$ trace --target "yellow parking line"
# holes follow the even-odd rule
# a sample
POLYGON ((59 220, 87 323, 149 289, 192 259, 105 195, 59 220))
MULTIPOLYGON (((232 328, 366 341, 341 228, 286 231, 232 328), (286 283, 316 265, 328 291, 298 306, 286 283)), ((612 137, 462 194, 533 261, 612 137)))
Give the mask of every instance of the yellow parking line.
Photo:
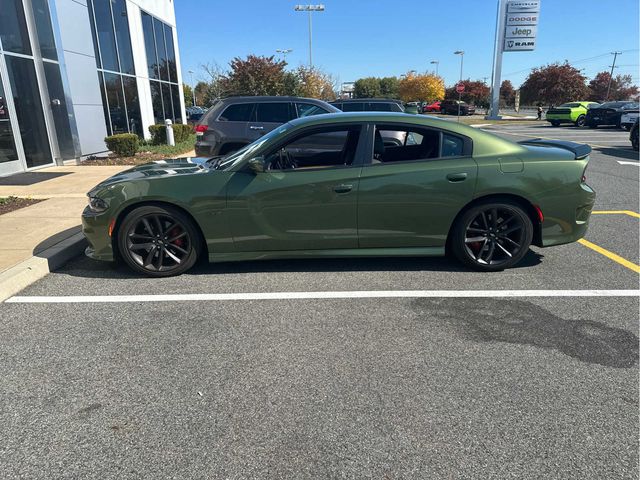
POLYGON ((618 255, 603 248, 584 239, 580 239, 578 242, 586 247, 591 249, 618 263, 631 270, 637 273, 640 273, 640 266, 618 255))
POLYGON ((632 211, 626 210, 616 210, 612 211, 592 211, 592 214, 622 214, 632 216, 630 217, 640 218, 640 214, 632 211))

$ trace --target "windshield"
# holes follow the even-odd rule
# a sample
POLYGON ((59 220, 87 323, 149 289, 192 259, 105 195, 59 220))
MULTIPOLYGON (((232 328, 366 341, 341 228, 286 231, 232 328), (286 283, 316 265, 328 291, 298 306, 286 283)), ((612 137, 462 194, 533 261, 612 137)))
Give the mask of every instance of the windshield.
POLYGON ((213 166, 217 170, 225 170, 230 168, 245 158, 249 158, 260 148, 271 139, 287 131, 292 127, 289 123, 282 125, 261 137, 252 143, 235 152, 232 153, 223 158, 213 166))
POLYGON ((640 104, 636 102, 637 103, 631 103, 624 106, 623 109, 628 110, 634 109, 638 109, 640 104))

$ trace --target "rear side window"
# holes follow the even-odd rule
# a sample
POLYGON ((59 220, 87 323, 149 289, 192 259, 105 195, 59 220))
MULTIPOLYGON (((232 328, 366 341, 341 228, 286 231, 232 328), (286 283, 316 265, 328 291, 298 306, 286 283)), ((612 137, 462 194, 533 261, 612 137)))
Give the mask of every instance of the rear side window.
POLYGON ((225 109, 225 111, 220 115, 219 120, 222 121, 228 121, 249 122, 251 119, 251 115, 253 111, 254 104, 249 103, 245 104, 239 104, 231 105, 225 109))
POLYGON ((319 106, 307 103, 296 103, 297 110, 299 118, 310 116, 329 113, 328 111, 323 108, 319 106))
POLYGON ((257 105, 257 109, 256 122, 285 123, 291 120, 289 105, 289 103, 260 103, 257 105))
POLYGON ((384 111, 388 112, 393 111, 391 108, 391 104, 387 103, 379 102, 368 102, 367 105, 367 111, 384 111))
POLYGON ((447 134, 443 134, 442 148, 442 152, 441 156, 443 157, 462 156, 464 151, 464 142, 461 138, 447 134))
POLYGON ((362 102, 347 102, 349 103, 344 103, 343 106, 342 110, 345 112, 359 112, 364 111, 364 103, 362 102))

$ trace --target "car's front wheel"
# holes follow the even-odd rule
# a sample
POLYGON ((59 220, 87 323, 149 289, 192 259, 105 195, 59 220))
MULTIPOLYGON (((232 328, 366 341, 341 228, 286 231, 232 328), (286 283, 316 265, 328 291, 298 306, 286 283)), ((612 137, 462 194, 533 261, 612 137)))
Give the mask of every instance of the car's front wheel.
POLYGON ((171 207, 150 205, 137 208, 128 213, 122 222, 117 234, 119 252, 124 261, 135 271, 153 277, 163 277, 179 275, 190 269, 196 262, 200 248, 200 238, 198 232, 191 219, 179 210, 171 207))
POLYGON ((585 122, 585 115, 579 115, 575 122, 575 126, 580 127, 584 126, 585 122))
POLYGON ((451 246, 453 254, 464 264, 474 269, 482 271, 499 271, 515 265, 525 256, 531 243, 533 235, 533 225, 527 213, 516 203, 489 202, 475 205, 459 217, 452 231, 451 246))

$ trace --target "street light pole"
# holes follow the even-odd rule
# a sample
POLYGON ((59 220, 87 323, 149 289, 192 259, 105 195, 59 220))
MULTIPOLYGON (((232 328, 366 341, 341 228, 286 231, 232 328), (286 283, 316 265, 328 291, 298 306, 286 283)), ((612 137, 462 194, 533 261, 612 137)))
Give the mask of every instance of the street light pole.
POLYGON ((325 10, 325 7, 322 3, 317 5, 295 5, 294 10, 297 11, 308 11, 308 18, 309 40, 309 67, 311 68, 313 67, 312 54, 312 12, 316 11, 320 12, 325 10))
POLYGON ((609 78, 605 101, 607 101, 609 97, 610 91, 616 60, 618 55, 622 53, 623 52, 616 51, 615 52, 611 52, 612 55, 614 55, 613 63, 611 66, 610 78, 609 78))
POLYGON ((438 76, 438 72, 439 62, 438 60, 434 60, 429 63, 431 64, 435 64, 435 72, 436 76, 438 76))
POLYGON ((196 105, 195 86, 193 80, 193 75, 194 71, 193 70, 189 70, 188 72, 190 75, 192 90, 192 101, 194 108, 196 105))
POLYGON ((276 49, 276 52, 283 55, 283 57, 286 64, 286 56, 294 50, 292 49, 276 49))
MULTIPOLYGON (((454 52, 455 55, 460 55, 461 62, 460 65, 460 75, 459 84, 461 84, 463 75, 463 65, 464 51, 460 50, 454 52)), ((459 94, 458 109, 458 115, 457 119, 458 123, 460 121, 460 117, 461 105, 460 106, 461 98, 461 90, 457 93, 459 94)))

